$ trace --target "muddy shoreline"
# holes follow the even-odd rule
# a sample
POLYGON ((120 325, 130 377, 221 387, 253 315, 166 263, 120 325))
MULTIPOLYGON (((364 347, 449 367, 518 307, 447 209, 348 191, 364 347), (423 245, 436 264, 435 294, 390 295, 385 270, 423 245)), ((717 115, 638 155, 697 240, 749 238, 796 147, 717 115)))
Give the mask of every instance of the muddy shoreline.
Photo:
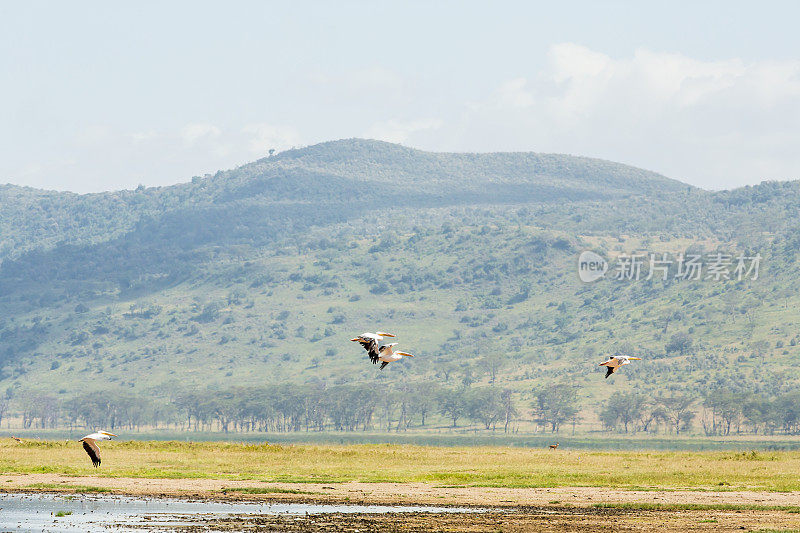
POLYGON ((800 506, 800 492, 735 491, 705 490, 629 490, 589 487, 522 488, 458 486, 445 486, 423 483, 279 483, 250 480, 184 479, 164 479, 76 476, 68 476, 57 474, 0 474, 0 492, 73 492, 84 493, 99 492, 118 495, 208 500, 213 501, 288 501, 306 503, 324 503, 386 505, 418 505, 510 508, 534 506, 566 505, 588 507, 598 504, 646 504, 667 505, 696 504, 703 505, 800 506))
POLYGON ((263 517, 235 516, 218 519, 199 520, 194 523, 173 529, 175 531, 196 532, 203 531, 276 531, 300 533, 386 531, 415 533, 432 532, 521 532, 525 531, 558 532, 576 531, 587 532, 606 532, 610 531, 641 532, 658 530, 664 532, 687 532, 795 531, 800 523, 800 519, 776 512, 745 512, 741 513, 641 511, 627 510, 574 508, 551 510, 545 513, 532 509, 522 509, 506 512, 464 516, 423 513, 395 515, 370 515, 274 516, 263 517))
POLYGON ((122 495, 156 499, 168 498, 201 502, 249 502, 265 504, 283 503, 452 507, 483 508, 483 512, 472 513, 418 512, 291 514, 279 515, 264 513, 211 515, 207 514, 181 515, 181 523, 164 526, 154 521, 137 528, 155 531, 247 531, 332 532, 395 531, 399 532, 448 531, 553 531, 697 531, 701 532, 787 530, 800 530, 800 493, 728 491, 655 491, 606 489, 586 487, 570 488, 523 488, 448 487, 419 483, 278 483, 236 480, 75 477, 50 474, 0 475, 0 492, 33 494, 40 493, 76 494, 84 498, 122 495), (720 508, 691 509, 698 504, 720 508))

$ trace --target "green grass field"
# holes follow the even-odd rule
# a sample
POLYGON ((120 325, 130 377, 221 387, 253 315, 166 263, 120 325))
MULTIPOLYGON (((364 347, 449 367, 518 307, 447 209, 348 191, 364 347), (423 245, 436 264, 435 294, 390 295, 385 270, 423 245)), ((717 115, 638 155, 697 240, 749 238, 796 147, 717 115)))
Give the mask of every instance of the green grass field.
MULTIPOLYGON (((319 445, 394 444, 400 445, 469 447, 473 446, 498 447, 546 448, 557 440, 561 443, 561 450, 578 451, 749 451, 800 451, 800 440, 797 436, 775 435, 734 435, 723 437, 709 437, 694 435, 651 435, 640 433, 627 435, 616 433, 582 432, 572 435, 568 432, 553 434, 548 432, 507 434, 501 431, 491 432, 473 427, 460 427, 396 432, 360 431, 346 432, 326 431, 322 432, 310 431, 275 433, 249 432, 184 432, 162 429, 120 433, 122 438, 140 441, 229 442, 252 444, 268 443, 286 445, 310 444, 319 445)), ((76 440, 87 433, 86 429, 17 429, 13 430, 0 430, 0 440, 15 435, 26 440, 76 440)))
POLYGON ((446 486, 530 487, 605 487, 646 490, 745 490, 800 491, 800 452, 642 452, 554 451, 508 447, 433 447, 406 445, 258 445, 211 442, 139 441, 101 443, 102 467, 94 470, 79 443, 66 441, 29 441, 21 444, 12 441, 0 443, 0 474, 48 473, 81 476, 161 478, 200 478, 286 482, 423 482, 446 486))

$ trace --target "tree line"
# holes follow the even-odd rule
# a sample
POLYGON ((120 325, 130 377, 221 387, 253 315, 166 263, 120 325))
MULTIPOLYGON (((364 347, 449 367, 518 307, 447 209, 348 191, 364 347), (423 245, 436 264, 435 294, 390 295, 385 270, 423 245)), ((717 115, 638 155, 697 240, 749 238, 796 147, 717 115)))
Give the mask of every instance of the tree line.
POLYGON ((653 396, 635 392, 619 393, 612 395, 599 410, 599 417, 605 429, 620 432, 653 432, 658 425, 663 425, 678 434, 691 430, 698 421, 700 430, 707 436, 724 436, 743 433, 770 435, 779 433, 788 434, 800 434, 800 392, 790 391, 770 396, 753 392, 736 392, 725 389, 712 389, 700 395, 682 394, 670 396, 653 396))
POLYGON ((0 420, 14 413, 21 419, 24 428, 106 428, 110 430, 138 430, 144 427, 192 431, 255 432, 338 431, 404 431, 413 427, 431 427, 431 419, 456 427, 460 421, 470 421, 487 429, 509 431, 519 415, 511 390, 494 387, 442 387, 432 382, 417 382, 398 385, 282 385, 251 387, 235 387, 223 390, 188 390, 169 392, 164 395, 145 396, 110 390, 87 393, 64 399, 44 391, 25 391, 7 395, 0 403, 0 420))
MULTIPOLYGON (((587 411, 581 409, 578 387, 565 383, 553 383, 532 389, 526 408, 520 406, 520 394, 509 389, 495 386, 442 386, 435 382, 411 382, 402 384, 293 385, 289 384, 252 387, 234 387, 222 390, 189 389, 177 391, 162 391, 146 396, 111 390, 80 394, 66 399, 45 391, 9 391, 0 398, 0 421, 14 415, 21 419, 24 428, 42 429, 69 428, 100 428, 135 431, 146 428, 201 432, 210 431, 232 432, 369 431, 404 431, 412 428, 457 427, 469 424, 493 431, 516 432, 522 420, 542 430, 557 433, 566 425, 573 427, 586 420, 587 411)), ((700 429, 707 437, 737 434, 800 434, 800 392, 791 391, 768 397, 762 394, 714 389, 700 395, 681 393, 660 396, 634 392, 615 393, 599 407, 596 414, 605 431, 685 434, 700 429)))

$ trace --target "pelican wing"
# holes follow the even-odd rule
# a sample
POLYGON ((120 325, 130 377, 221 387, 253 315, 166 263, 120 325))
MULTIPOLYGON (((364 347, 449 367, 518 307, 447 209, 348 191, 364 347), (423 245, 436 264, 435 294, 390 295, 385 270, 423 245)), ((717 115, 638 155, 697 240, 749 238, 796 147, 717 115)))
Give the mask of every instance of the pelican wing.
POLYGON ((109 440, 113 437, 117 436, 117 435, 104 431, 98 431, 85 436, 84 435, 83 439, 91 439, 96 441, 109 440))
POLYGON ((86 452, 89 456, 92 461, 94 468, 98 467, 101 463, 100 452, 95 440, 91 438, 83 438, 82 441, 83 447, 86 452))
POLYGON ((623 365, 630 364, 632 360, 641 360, 637 357, 625 356, 613 356, 599 365, 607 367, 607 372, 605 376, 607 378, 623 365))
POLYGON ((362 335, 357 340, 367 352, 369 357, 373 364, 377 363, 379 355, 379 350, 378 346, 377 341, 374 337, 367 337, 362 335))
POLYGON ((393 346, 394 346, 398 343, 391 343, 389 344, 381 345, 378 351, 379 355, 382 356, 389 356, 394 354, 393 346))

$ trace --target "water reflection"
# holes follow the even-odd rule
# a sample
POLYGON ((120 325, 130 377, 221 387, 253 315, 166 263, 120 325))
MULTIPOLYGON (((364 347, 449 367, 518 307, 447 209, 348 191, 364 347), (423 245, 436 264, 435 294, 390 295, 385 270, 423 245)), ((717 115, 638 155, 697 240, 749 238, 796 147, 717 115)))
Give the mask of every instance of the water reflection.
POLYGON ((247 515, 306 515, 335 513, 372 514, 421 512, 440 513, 465 513, 484 512, 486 509, 420 506, 350 505, 332 504, 227 502, 193 501, 175 499, 97 495, 74 495, 35 493, 0 494, 0 530, 29 531, 86 531, 92 528, 109 528, 120 531, 137 529, 137 526, 166 526, 187 524, 198 518, 211 518, 234 514, 247 515))

